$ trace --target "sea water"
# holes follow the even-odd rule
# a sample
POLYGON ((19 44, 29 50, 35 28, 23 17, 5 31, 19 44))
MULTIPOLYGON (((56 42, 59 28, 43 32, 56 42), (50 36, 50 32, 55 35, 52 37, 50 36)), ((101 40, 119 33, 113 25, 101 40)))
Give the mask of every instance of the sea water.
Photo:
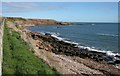
POLYGON ((98 50, 103 51, 119 53, 120 55, 120 50, 117 48, 119 47, 118 43, 118 39, 120 38, 118 34, 118 24, 116 23, 76 23, 72 25, 43 25, 31 27, 29 27, 29 30, 36 32, 46 33, 50 33, 57 37, 62 39, 63 38, 64 40, 78 43, 79 46, 85 47, 98 50))

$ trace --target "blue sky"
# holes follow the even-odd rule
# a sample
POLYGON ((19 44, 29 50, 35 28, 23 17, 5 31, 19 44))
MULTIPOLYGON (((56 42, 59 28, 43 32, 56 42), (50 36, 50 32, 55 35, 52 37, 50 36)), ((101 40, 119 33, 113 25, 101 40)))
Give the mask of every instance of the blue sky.
POLYGON ((60 21, 78 22, 117 22, 118 20, 118 3, 116 2, 3 2, 2 5, 2 15, 5 16, 19 17, 30 18, 50 19, 54 19, 60 21))

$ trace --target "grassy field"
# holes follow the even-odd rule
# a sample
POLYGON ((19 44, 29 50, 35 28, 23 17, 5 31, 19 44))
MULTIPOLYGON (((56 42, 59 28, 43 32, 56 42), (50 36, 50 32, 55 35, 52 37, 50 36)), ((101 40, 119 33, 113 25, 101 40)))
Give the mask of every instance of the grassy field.
POLYGON ((31 74, 40 75, 44 76, 42 75, 47 75, 49 76, 50 74, 53 75, 59 75, 58 72, 54 69, 48 66, 44 61, 40 59, 35 56, 34 55, 30 50, 30 48, 28 44, 21 39, 20 34, 14 31, 13 31, 5 25, 4 29, 4 33, 3 48, 3 75, 6 74, 11 74, 18 75, 22 76, 19 74, 31 74))

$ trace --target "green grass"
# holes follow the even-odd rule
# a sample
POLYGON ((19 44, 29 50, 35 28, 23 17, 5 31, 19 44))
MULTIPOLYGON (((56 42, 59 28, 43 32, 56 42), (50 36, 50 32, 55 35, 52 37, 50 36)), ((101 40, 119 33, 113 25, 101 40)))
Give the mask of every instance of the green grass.
POLYGON ((54 69, 50 67, 42 60, 36 57, 30 50, 30 48, 28 44, 21 39, 20 34, 14 31, 13 31, 5 25, 4 30, 3 48, 3 75, 6 74, 11 74, 15 75, 24 74, 33 74, 37 75, 41 74, 48 75, 46 74, 51 75, 49 74, 54 75, 59 75, 57 71, 54 69))

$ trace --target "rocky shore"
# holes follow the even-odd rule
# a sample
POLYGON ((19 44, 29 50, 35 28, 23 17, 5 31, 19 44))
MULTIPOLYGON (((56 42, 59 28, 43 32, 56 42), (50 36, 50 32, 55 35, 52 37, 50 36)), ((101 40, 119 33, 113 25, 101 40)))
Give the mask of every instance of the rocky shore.
MULTIPOLYGON (((74 58, 71 59, 78 61, 78 62, 82 62, 78 59, 81 58, 83 58, 84 59, 93 61, 93 63, 96 62, 100 65, 102 65, 104 68, 106 65, 109 66, 109 71, 108 68, 105 68, 101 70, 101 68, 95 68, 99 70, 100 70, 106 74, 110 75, 115 74, 119 74, 120 70, 114 67, 116 66, 113 65, 118 64, 120 64, 120 61, 117 61, 117 60, 113 62, 109 63, 111 62, 108 63, 108 61, 112 61, 113 59, 113 58, 107 55, 105 54, 107 53, 103 53, 94 51, 90 51, 87 49, 80 48, 76 47, 76 44, 72 44, 64 42, 65 41, 60 41, 56 38, 52 37, 51 34, 45 34, 45 35, 35 32, 32 32, 28 33, 28 36, 37 41, 37 43, 36 47, 40 48, 38 49, 43 49, 47 51, 52 52, 59 55, 64 55, 69 56, 74 58), (80 58, 77 59, 76 58, 74 59, 75 56, 80 58), (112 71, 114 68, 114 72, 112 71)), ((98 66, 91 67, 94 65, 90 66, 91 64, 90 65, 83 62, 81 63, 83 63, 90 67, 94 68, 98 66)), ((96 66, 96 63, 95 64, 96 66)))
MULTIPOLYGON (((114 59, 110 56, 109 56, 105 53, 95 51, 91 51, 86 48, 87 49, 76 47, 76 44, 73 44, 58 40, 58 39, 51 36, 52 35, 47 33, 44 35, 42 35, 38 33, 31 32, 31 35, 30 35, 33 39, 43 41, 42 43, 39 42, 37 46, 41 49, 45 49, 45 50, 54 52, 56 54, 64 54, 68 56, 79 56, 81 58, 89 58, 95 61, 100 62, 108 62, 110 64, 120 64, 120 60, 117 60, 113 62, 109 62, 109 61, 113 61, 114 59)), ((119 55, 118 58, 120 58, 119 55)))

